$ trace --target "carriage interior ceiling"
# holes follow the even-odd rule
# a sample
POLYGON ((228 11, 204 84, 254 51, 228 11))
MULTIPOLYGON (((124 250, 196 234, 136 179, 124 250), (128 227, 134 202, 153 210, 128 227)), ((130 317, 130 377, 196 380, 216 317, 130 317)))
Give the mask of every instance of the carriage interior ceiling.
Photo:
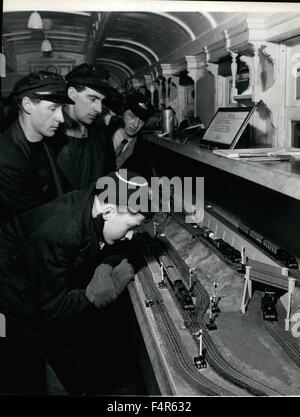
MULTIPOLYGON (((201 223, 184 224, 184 215, 192 213, 160 213, 145 228, 149 235, 139 234, 137 251, 146 263, 130 288, 129 293, 155 377, 155 384, 146 378, 144 394, 246 396, 283 396, 300 394, 300 352, 299 321, 292 322, 293 317, 299 318, 300 292, 299 202, 300 198, 299 160, 276 165, 226 159, 207 150, 195 150, 192 136, 181 142, 174 137, 162 138, 149 122, 144 133, 144 145, 158 175, 205 177, 205 213, 201 223)), ((33 2, 31 9, 17 1, 3 0, 2 31, 2 46, 0 68, 2 97, 7 97, 18 80, 30 72, 42 70, 55 72, 64 76, 76 66, 86 62, 109 71, 109 83, 123 93, 135 90, 148 93, 157 112, 169 105, 176 112, 178 127, 188 116, 208 126, 219 107, 259 107, 249 124, 251 128, 251 147, 269 148, 300 147, 300 8, 298 4, 244 6, 238 2, 204 6, 199 1, 141 1, 130 7, 131 2, 105 2, 95 9, 95 2, 57 1, 33 2), (42 29, 27 28, 29 16, 36 10, 40 13, 43 25, 42 29), (51 42, 51 51, 40 51, 43 40, 51 42)), ((133 388, 132 394, 141 393, 133 388)))
MULTIPOLYGON (((296 4, 283 5, 278 11, 266 3, 254 8, 238 2, 204 6, 199 2, 143 1, 138 3, 106 2, 97 9, 94 3, 86 2, 86 10, 81 11, 77 1, 51 2, 51 8, 45 1, 41 6, 32 0, 33 7, 29 9, 30 2, 21 3, 5 0, 2 24, 2 50, 5 56, 5 75, 2 79, 2 95, 8 95, 16 81, 30 71, 45 69, 65 75, 73 67, 84 62, 102 66, 110 72, 110 84, 124 92, 132 88, 151 91, 152 96, 158 96, 155 105, 171 104, 175 111, 179 124, 188 114, 200 117, 205 126, 210 122, 217 108, 226 105, 251 105, 262 100, 263 104, 253 119, 254 129, 253 144, 263 143, 267 146, 288 145, 284 140, 285 134, 291 135, 290 123, 277 125, 283 116, 284 61, 282 45, 292 42, 297 49, 299 30, 299 11, 296 4), (35 10, 39 11, 43 24, 42 30, 27 28, 29 16, 35 10), (45 39, 51 43, 52 50, 41 52, 41 44, 45 39)), ((290 94, 291 108, 294 102, 294 95, 290 94)), ((293 116, 289 113, 286 117, 289 121, 293 116)), ((298 56, 295 49, 296 62, 298 56)))
MULTIPOLYGON (((43 23, 43 30, 31 30, 26 27, 31 11, 5 12, 3 16, 3 46, 7 61, 7 77, 12 76, 12 83, 19 77, 27 71, 44 68, 58 71, 64 75, 74 66, 83 62, 93 63, 100 65, 109 70, 112 84, 119 88, 123 88, 125 82, 133 78, 135 83, 145 84, 144 75, 156 75, 160 63, 170 64, 184 58, 184 54, 196 49, 200 39, 218 26, 234 17, 237 13, 216 13, 163 12, 155 11, 151 12, 117 11, 92 12, 78 11, 56 11, 46 10, 40 12, 43 23), (52 52, 41 52, 41 44, 45 36, 52 43, 52 52)), ((9 88, 4 84, 4 92, 9 88)))

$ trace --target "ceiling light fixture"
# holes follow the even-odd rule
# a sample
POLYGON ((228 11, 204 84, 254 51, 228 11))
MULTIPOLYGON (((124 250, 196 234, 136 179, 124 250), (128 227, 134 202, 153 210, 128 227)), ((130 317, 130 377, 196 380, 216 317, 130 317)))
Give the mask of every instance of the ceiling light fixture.
POLYGON ((44 52, 49 52, 53 50, 51 49, 53 49, 51 44, 49 40, 47 38, 47 34, 45 38, 42 42, 41 47, 41 51, 44 52))
POLYGON ((39 13, 35 11, 36 12, 32 12, 29 18, 27 26, 30 29, 37 29, 42 30, 43 28, 43 23, 41 17, 39 13))

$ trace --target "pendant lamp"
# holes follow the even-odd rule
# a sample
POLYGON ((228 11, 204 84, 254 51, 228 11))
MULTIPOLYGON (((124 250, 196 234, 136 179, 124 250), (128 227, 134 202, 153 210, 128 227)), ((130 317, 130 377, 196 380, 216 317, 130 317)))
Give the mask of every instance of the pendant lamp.
POLYGON ((36 12, 32 12, 29 18, 27 27, 30 29, 38 29, 42 30, 43 28, 43 23, 41 17, 39 13, 35 11, 36 12))

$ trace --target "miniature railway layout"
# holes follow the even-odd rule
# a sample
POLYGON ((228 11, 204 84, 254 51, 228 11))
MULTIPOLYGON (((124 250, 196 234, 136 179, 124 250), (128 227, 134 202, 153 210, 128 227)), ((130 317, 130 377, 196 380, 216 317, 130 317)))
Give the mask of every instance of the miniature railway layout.
MULTIPOLYGON (((282 393, 258 381, 237 369, 225 359, 205 327, 205 316, 209 303, 209 296, 197 278, 193 287, 193 291, 196 299, 194 310, 182 308, 182 304, 177 301, 178 308, 183 319, 195 342, 195 348, 198 342, 197 335, 202 328, 205 357, 211 367, 227 384, 225 389, 220 380, 215 384, 213 379, 205 377, 205 372, 196 368, 192 358, 185 345, 163 300, 160 287, 153 277, 160 274, 162 258, 167 265, 165 275, 174 273, 175 281, 180 277, 184 283, 188 286, 189 271, 188 267, 175 250, 169 243, 167 239, 154 239, 154 244, 143 252, 143 256, 146 261, 142 266, 138 274, 140 283, 144 294, 146 308, 150 309, 154 316, 158 319, 162 333, 167 340, 173 358, 176 362, 177 370, 182 378, 194 387, 200 395, 236 395, 236 389, 245 390, 245 395, 266 396, 283 395, 282 393), (228 389, 228 383, 237 388, 228 389)), ((167 284, 167 289, 163 290, 175 294, 171 285, 167 284)))
MULTIPOLYGON (((288 336, 286 331, 280 328, 277 322, 264 321, 266 329, 272 336, 276 341, 284 350, 295 363, 299 368, 300 364, 300 355, 299 346, 288 336)), ((173 218, 177 222, 183 227, 191 234, 193 238, 198 238, 211 248, 219 257, 227 263, 231 265, 235 270, 238 267, 235 265, 226 258, 221 253, 217 252, 216 248, 209 242, 199 235, 198 231, 192 224, 188 224, 183 221, 182 216, 172 213, 173 218)), ((223 217, 218 214, 214 213, 215 218, 220 221, 228 227, 233 228, 233 231, 238 232, 238 229, 233 226, 226 221, 223 217)), ((300 275, 299 270, 292 269, 290 272, 290 276, 295 278, 296 282, 296 286, 300 284, 300 275)), ((174 262, 180 262, 180 257, 174 255, 174 262)), ((269 263, 272 265, 278 265, 278 263, 275 263, 272 259, 268 259, 269 263)), ((253 256, 253 258, 258 258, 257 256, 253 256)), ((206 224, 210 222, 208 220, 206 224)))
MULTIPOLYGON (((160 319, 164 334, 168 341, 171 350, 178 363, 178 371, 187 382, 194 386, 199 390, 199 394, 211 396, 224 396, 233 395, 232 393, 212 382, 201 374, 194 365, 191 358, 182 342, 172 319, 163 302, 157 286, 154 281, 150 270, 147 266, 143 266, 139 272, 139 278, 141 282, 143 290, 145 294, 146 300, 151 300, 151 308, 156 316, 160 319)), ((149 258, 147 260, 149 263, 149 258)))
MULTIPOLYGON (((258 396, 271 395, 280 395, 281 393, 259 382, 237 370, 229 363, 225 359, 219 351, 205 327, 203 323, 204 315, 207 309, 209 302, 209 298, 207 293, 203 286, 198 281, 193 288, 197 298, 197 311, 195 316, 192 314, 185 311, 183 313, 188 321, 189 319, 192 325, 189 329, 195 334, 199 329, 199 324, 202 324, 204 343, 206 347, 206 356, 210 365, 227 380, 228 380, 253 394, 258 396)), ((167 250, 170 257, 179 270, 184 280, 187 280, 188 268, 175 250, 168 244, 167 250)))

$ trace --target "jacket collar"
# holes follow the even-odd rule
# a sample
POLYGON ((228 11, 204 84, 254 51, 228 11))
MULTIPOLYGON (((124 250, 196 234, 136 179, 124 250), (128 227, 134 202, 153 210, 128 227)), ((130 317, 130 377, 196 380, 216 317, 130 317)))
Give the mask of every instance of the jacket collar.
POLYGON ((66 128, 70 129, 74 127, 74 122, 70 117, 67 112, 63 109, 64 124, 66 128))
POLYGON ((19 118, 1 135, 4 137, 8 137, 13 138, 14 141, 19 142, 24 142, 24 143, 28 142, 28 141, 22 128, 20 123, 19 118))
POLYGON ((64 133, 68 136, 69 136, 81 139, 82 138, 87 138, 88 136, 88 131, 89 131, 88 127, 80 123, 75 122, 74 120, 70 118, 69 114, 65 111, 63 110, 64 123, 63 125, 64 133))
POLYGON ((85 248, 94 242, 97 241, 99 245, 101 251, 105 244, 103 233, 104 221, 101 215, 100 215, 95 218, 92 217, 92 211, 94 199, 95 191, 95 184, 89 189, 89 196, 88 200, 84 214, 83 221, 83 229, 84 233, 83 234, 84 238, 81 244, 81 248, 85 248))
POLYGON ((17 119, 2 135, 3 138, 8 138, 13 141, 17 146, 21 148, 29 160, 30 158, 30 144, 26 137, 21 125, 19 121, 19 119, 17 119))

